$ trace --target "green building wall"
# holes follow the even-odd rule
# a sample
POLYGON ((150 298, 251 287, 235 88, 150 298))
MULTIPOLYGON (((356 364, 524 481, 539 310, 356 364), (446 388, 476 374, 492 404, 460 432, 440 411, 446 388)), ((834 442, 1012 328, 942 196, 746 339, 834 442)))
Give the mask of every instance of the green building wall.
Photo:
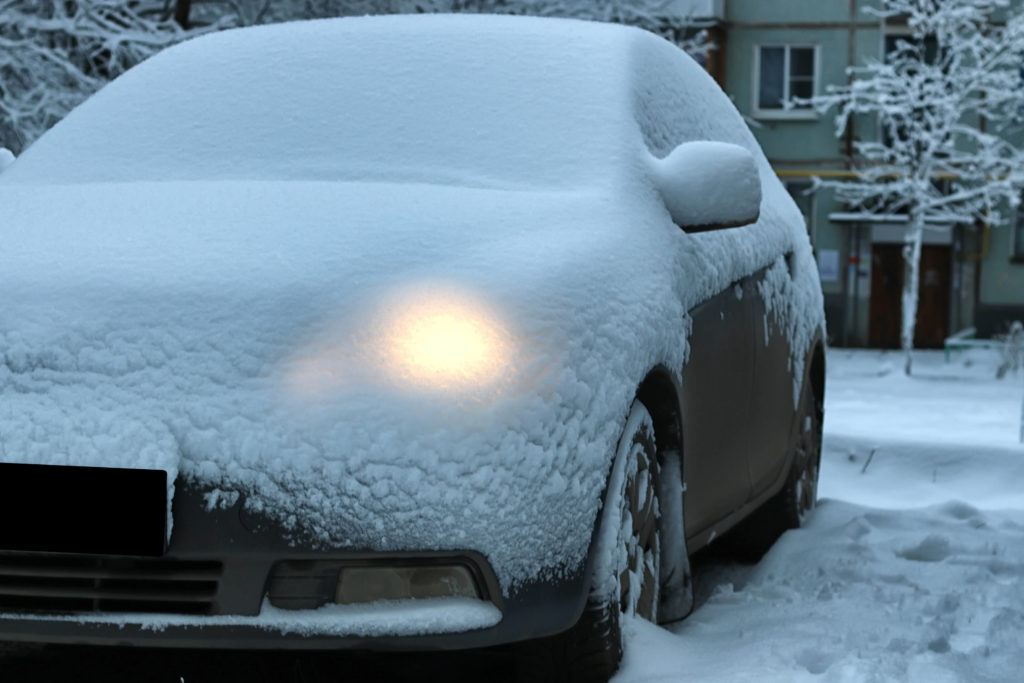
MULTIPOLYGON (((822 93, 829 83, 846 84, 848 67, 883 57, 885 28, 879 18, 865 12, 864 8, 877 5, 877 0, 725 0, 725 19, 714 36, 721 51, 723 66, 719 74, 723 87, 745 117, 780 177, 787 182, 807 181, 813 175, 841 176, 849 173, 853 140, 875 140, 879 132, 872 117, 859 117, 845 136, 837 138, 833 111, 810 118, 762 117, 754 111, 755 49, 760 44, 796 44, 817 46, 816 92, 822 93)), ((1012 261, 1012 213, 1003 225, 992 227, 988 236, 973 226, 957 226, 953 231, 950 247, 952 265, 948 332, 975 325, 982 337, 1000 331, 1009 320, 1024 319, 1024 262, 1012 261)), ((838 255, 838 278, 823 281, 830 340, 835 345, 867 345, 870 337, 873 225, 831 221, 829 215, 846 210, 828 191, 819 191, 812 200, 811 236, 817 253, 838 255)))

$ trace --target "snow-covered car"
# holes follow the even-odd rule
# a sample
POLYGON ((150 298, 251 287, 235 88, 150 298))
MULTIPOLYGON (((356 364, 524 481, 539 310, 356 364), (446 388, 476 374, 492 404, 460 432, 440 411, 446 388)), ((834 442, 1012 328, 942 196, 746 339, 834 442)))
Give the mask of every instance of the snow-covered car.
POLYGON ((419 16, 333 20, 248 28, 207 35, 162 52, 106 86, 25 151, 0 176, 3 253, 0 314, 0 640, 245 648, 463 648, 532 640, 558 665, 606 677, 618 665, 622 613, 668 622, 693 609, 688 556, 742 521, 756 544, 797 523, 815 501, 824 387, 822 295, 804 222, 734 107, 708 75, 676 46, 641 30, 616 25, 510 17, 419 16))

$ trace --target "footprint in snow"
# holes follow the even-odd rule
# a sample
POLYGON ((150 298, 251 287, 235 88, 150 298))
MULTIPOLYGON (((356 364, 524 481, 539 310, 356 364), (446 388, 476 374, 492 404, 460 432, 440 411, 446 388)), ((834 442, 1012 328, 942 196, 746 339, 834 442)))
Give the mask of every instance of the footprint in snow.
POLYGON ((944 536, 933 534, 928 536, 916 545, 896 551, 896 555, 908 560, 922 562, 940 562, 946 559, 953 553, 949 539, 944 536))
POLYGON ((990 620, 986 628, 986 643, 991 649, 1013 652, 1021 650, 1020 634, 1024 628, 1024 612, 1010 608, 1001 608, 990 620))
POLYGON ((948 652, 951 650, 951 646, 948 637, 943 636, 933 639, 927 643, 927 649, 938 654, 943 654, 948 652))
POLYGON ((834 656, 820 650, 809 648, 798 653, 795 659, 796 663, 804 668, 810 673, 816 675, 824 673, 831 665, 834 661, 834 656))
POLYGON ((858 517, 853 519, 844 527, 843 531, 846 536, 855 541, 858 541, 871 532, 872 528, 870 524, 862 517, 858 517))
POLYGON ((979 509, 961 501, 952 501, 939 506, 939 509, 948 516, 960 520, 966 520, 983 516, 979 509))

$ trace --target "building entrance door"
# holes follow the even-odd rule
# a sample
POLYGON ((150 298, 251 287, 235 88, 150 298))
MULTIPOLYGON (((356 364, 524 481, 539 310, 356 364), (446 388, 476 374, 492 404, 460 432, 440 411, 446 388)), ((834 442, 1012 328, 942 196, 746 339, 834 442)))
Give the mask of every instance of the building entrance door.
MULTIPOLYGON (((902 244, 873 244, 872 249, 869 343, 874 348, 898 348, 900 344, 900 332, 904 267, 902 244)), ((914 344, 916 348, 941 348, 948 333, 951 277, 951 248, 947 245, 923 245, 920 268, 918 312, 914 344)))

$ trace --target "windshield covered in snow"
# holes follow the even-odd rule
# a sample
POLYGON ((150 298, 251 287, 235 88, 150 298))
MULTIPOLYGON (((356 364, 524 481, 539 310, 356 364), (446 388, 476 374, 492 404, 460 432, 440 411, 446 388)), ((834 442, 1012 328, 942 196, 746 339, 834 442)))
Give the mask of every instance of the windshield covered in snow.
POLYGON ((320 21, 227 32, 184 44, 152 58, 105 88, 27 151, 12 170, 10 181, 87 182, 91 181, 245 179, 372 180, 492 187, 591 185, 621 163, 616 152, 633 123, 625 88, 608 87, 627 82, 621 56, 594 59, 594 50, 573 51, 574 34, 559 27, 564 45, 551 40, 552 27, 539 21, 535 30, 508 37, 477 17, 447 17, 426 33, 421 20, 407 32, 403 21, 371 26, 362 20, 320 21))

